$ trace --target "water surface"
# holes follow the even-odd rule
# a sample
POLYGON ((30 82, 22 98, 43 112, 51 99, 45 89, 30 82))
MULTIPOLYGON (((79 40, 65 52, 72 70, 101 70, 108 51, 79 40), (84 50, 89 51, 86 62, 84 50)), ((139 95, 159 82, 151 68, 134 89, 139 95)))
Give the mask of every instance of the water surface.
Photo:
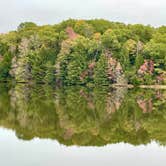
POLYGON ((20 84, 14 86, 4 85, 0 85, 0 155, 1 153, 0 161, 2 165, 9 166, 13 165, 16 166, 48 166, 57 165, 64 166, 68 165, 75 166, 94 165, 98 166, 103 165, 113 165, 120 166, 125 165, 138 166, 142 165, 161 166, 165 165, 166 159, 166 127, 166 91, 162 90, 151 90, 135 89, 129 90, 125 88, 109 89, 111 88, 89 88, 81 87, 55 88, 48 86, 32 86, 20 84))

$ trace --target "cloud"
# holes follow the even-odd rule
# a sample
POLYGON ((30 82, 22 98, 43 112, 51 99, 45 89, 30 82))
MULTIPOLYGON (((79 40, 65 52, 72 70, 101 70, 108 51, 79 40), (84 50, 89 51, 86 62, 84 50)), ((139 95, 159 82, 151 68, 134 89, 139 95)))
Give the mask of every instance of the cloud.
POLYGON ((121 0, 46 0, 7 0, 3 1, 0 1, 0 32, 5 32, 16 28, 20 22, 28 21, 32 21, 41 24, 53 24, 69 18, 81 18, 85 19, 98 18, 102 18, 114 21, 119 21, 129 23, 137 23, 150 24, 156 26, 166 24, 166 1, 164 0, 121 0))

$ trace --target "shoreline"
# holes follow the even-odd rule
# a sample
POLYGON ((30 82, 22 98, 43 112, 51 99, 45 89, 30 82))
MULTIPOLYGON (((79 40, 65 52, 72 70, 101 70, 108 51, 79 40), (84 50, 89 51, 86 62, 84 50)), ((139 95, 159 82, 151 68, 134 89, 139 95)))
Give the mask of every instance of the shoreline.
MULTIPOLYGON (((166 91, 166 85, 135 85, 137 86, 130 84, 112 84, 107 86, 110 86, 108 87, 117 88, 126 88, 131 89, 135 88, 150 89, 165 89, 166 91)), ((14 84, 21 84, 36 85, 46 85, 42 82, 38 83, 28 82, 14 82, 14 83, 10 81, 0 81, 0 84, 11 84, 9 83, 14 84)), ((70 86, 68 85, 66 86, 65 84, 64 87, 70 86)), ((72 86, 77 86, 75 85, 69 85, 72 86)), ((76 85, 79 86, 81 85, 76 85)), ((82 85, 85 86, 87 85, 82 85)))
POLYGON ((149 89, 166 89, 166 85, 141 85, 135 86, 131 84, 123 84, 125 85, 121 84, 114 84, 110 86, 114 88, 120 87, 118 88, 122 87, 120 88, 125 87, 126 87, 130 89, 136 88, 149 89))
POLYGON ((139 87, 143 89, 165 89, 166 91, 166 85, 140 85, 139 87))

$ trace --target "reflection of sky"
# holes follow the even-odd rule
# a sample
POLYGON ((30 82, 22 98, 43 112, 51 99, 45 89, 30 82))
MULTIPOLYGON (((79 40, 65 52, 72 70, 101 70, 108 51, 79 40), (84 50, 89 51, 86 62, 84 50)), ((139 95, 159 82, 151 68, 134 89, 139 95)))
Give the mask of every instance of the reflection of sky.
POLYGON ((67 147, 61 145, 56 141, 35 139, 31 141, 26 141, 18 140, 12 131, 4 129, 0 129, 0 164, 3 166, 54 166, 86 166, 112 166, 162 166, 165 164, 166 160, 165 156, 166 152, 166 147, 160 147, 157 143, 153 142, 145 146, 143 145, 135 147, 131 145, 122 143, 118 144, 110 145, 102 147, 75 147, 77 146, 67 147))
POLYGON ((118 21, 129 23, 138 23, 151 24, 156 26, 166 24, 166 0, 0 0, 0 32, 4 32, 13 29, 15 29, 20 22, 28 21, 32 21, 41 24, 53 24, 61 21, 68 18, 83 18, 87 19, 94 18, 104 18, 109 20, 118 21))

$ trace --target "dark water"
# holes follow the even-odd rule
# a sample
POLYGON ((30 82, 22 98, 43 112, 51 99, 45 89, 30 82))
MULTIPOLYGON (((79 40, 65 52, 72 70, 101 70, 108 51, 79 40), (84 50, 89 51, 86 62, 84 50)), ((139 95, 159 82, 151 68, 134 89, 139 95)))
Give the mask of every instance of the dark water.
POLYGON ((63 166, 91 166, 93 165, 98 166, 102 165, 106 166, 110 165, 121 166, 138 166, 142 165, 159 166, 164 166, 166 163, 166 91, 160 90, 151 90, 135 89, 129 90, 125 88, 109 89, 111 88, 96 88, 74 87, 63 88, 59 89, 48 86, 38 86, 34 87, 26 85, 20 84, 15 86, 0 85, 0 163, 4 166, 50 166, 54 165, 63 166))

